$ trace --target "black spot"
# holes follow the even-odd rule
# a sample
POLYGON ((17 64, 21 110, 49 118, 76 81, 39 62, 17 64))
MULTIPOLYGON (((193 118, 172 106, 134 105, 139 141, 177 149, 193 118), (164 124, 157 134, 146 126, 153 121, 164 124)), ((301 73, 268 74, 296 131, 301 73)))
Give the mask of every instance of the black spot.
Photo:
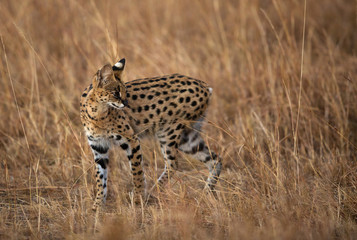
POLYGON ((125 125, 125 127, 128 131, 130 129, 129 125, 125 125))
POLYGON ((159 100, 158 103, 159 104, 163 104, 165 102, 163 100, 159 100))
POLYGON ((197 103, 198 102, 194 101, 191 103, 191 107, 192 105, 193 107, 197 105, 197 103))
MULTIPOLYGON (((140 161, 132 163, 132 166, 136 167, 140 166, 141 162, 140 164, 140 161)), ((140 156, 141 159, 141 154, 139 155, 138 154, 137 158, 140 156)))
POLYGON ((172 101, 169 105, 174 107, 175 109, 177 106, 177 104, 173 102, 172 101))
POLYGON ((100 179, 103 179, 104 175, 102 174, 100 174, 99 178, 100 176, 100 179))
POLYGON ((198 152, 203 150, 205 145, 204 146, 204 142, 201 141, 198 146, 196 146, 192 147, 191 152, 191 154, 194 154, 198 152))
POLYGON ((152 119, 154 115, 153 114, 149 114, 149 118, 151 118, 152 119))
POLYGON ((192 89, 187 90, 191 93, 194 93, 194 90, 192 89))
POLYGON ((163 109, 163 111, 164 113, 167 109, 166 105, 163 109))
POLYGON ((104 158, 99 158, 101 159, 96 159, 95 162, 100 165, 103 169, 106 169, 107 165, 109 161, 108 159, 104 158))
POLYGON ((198 151, 202 151, 203 150, 205 145, 203 141, 202 140, 199 144, 198 149, 198 151))
POLYGON ((156 92, 155 94, 156 96, 160 96, 162 94, 160 92, 156 92))
POLYGON ((139 91, 141 89, 139 88, 134 88, 133 91, 139 91))
MULTIPOLYGON (((82 97, 86 97, 87 95, 87 93, 83 93, 82 96, 82 97)), ((77 96, 78 96, 78 95, 77 94, 77 96)))
POLYGON ((148 95, 148 99, 150 100, 153 99, 153 95, 148 95))
POLYGON ((175 130, 173 129, 172 129, 166 134, 169 135, 173 134, 175 130))
POLYGON ((183 125, 182 124, 178 124, 176 128, 176 130, 180 130, 181 129, 183 125))
POLYGON ((162 93, 163 95, 167 95, 169 93, 167 91, 163 91, 162 93))
POLYGON ((168 146, 169 147, 171 147, 175 145, 176 143, 177 142, 173 141, 169 143, 168 146))
POLYGON ((204 96, 207 97, 207 92, 206 93, 205 91, 204 96))
POLYGON ((164 78, 160 78, 160 80, 166 80, 168 78, 162 77, 164 78))
POLYGON ((144 121, 144 124, 146 124, 150 121, 148 119, 144 119, 143 123, 144 121))
POLYGON ((187 81, 187 85, 191 85, 192 83, 189 81, 187 81))
MULTIPOLYGON (((147 81, 143 81, 139 82, 131 83, 131 85, 137 86, 135 85, 140 85, 148 83, 147 81)), ((138 80, 133 80, 136 81, 141 79, 136 79, 138 80)))
POLYGON ((121 140, 122 137, 120 135, 116 135, 115 138, 115 140, 121 140))
POLYGON ((136 124, 139 125, 140 125, 140 120, 136 120, 136 124))
MULTIPOLYGON (((169 155, 168 158, 170 160, 175 160, 176 159, 175 156, 169 155)), ((172 167, 173 167, 172 163, 171 166, 172 167)))
POLYGON ((141 112, 142 111, 142 107, 140 105, 137 110, 139 111, 137 112, 141 112))
POLYGON ((180 97, 179 100, 180 103, 183 103, 184 99, 183 97, 180 97))
POLYGON ((128 93, 126 94, 127 98, 130 98, 130 93, 128 93))
POLYGON ((127 145, 129 144, 124 143, 119 146, 124 150, 127 150, 129 146, 127 145))
POLYGON ((174 140, 177 136, 178 135, 173 135, 168 139, 170 140, 174 140))
POLYGON ((158 107, 156 110, 157 115, 159 115, 161 111, 158 107))
POLYGON ((182 75, 180 75, 176 77, 180 78, 183 78, 185 76, 182 75))
POLYGON ((139 175, 140 175, 144 172, 141 170, 136 173, 139 175))
POLYGON ((200 96, 199 101, 202 102, 203 100, 202 96, 201 98, 200 96))
POLYGON ((135 100, 137 99, 137 95, 132 95, 132 99, 135 100))
POLYGON ((186 89, 182 89, 181 91, 180 89, 180 93, 183 93, 187 91, 186 89))
POLYGON ((91 148, 95 151, 101 154, 103 154, 107 153, 107 152, 109 148, 104 146, 96 145, 91 145, 91 148))
POLYGON ((150 108, 155 109, 156 108, 156 104, 154 104, 150 106, 152 107, 150 108))
POLYGON ((167 122, 167 120, 162 118, 162 116, 159 121, 159 124, 162 125, 166 124, 167 122))
POLYGON ((137 147, 132 150, 132 154, 134 154, 140 150, 140 145, 137 146, 137 147))
POLYGON ((147 105, 145 106, 144 107, 145 111, 148 111, 150 107, 147 105))
POLYGON ((186 103, 190 102, 191 98, 190 97, 186 97, 186 103))
POLYGON ((188 120, 191 116, 192 115, 188 113, 186 116, 186 117, 188 120))
POLYGON ((176 113, 176 115, 180 114, 181 110, 179 109, 176 113))
POLYGON ((173 76, 168 77, 171 79, 175 78, 174 74, 173 76))
POLYGON ((165 101, 167 101, 171 98, 169 96, 165 98, 165 101))
POLYGON ((140 98, 145 98, 145 94, 140 94, 140 98))
POLYGON ((168 112, 169 117, 170 115, 171 117, 173 113, 170 109, 168 112))

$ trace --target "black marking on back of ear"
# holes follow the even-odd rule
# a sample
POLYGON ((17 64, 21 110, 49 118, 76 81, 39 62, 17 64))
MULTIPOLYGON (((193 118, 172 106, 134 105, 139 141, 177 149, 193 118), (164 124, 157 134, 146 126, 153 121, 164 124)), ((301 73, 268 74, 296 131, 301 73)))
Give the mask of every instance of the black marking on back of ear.
POLYGON ((122 69, 123 68, 118 68, 118 67, 114 65, 113 67, 112 65, 112 70, 114 71, 118 71, 122 69))
POLYGON ((123 66, 125 66, 125 62, 126 62, 125 58, 122 58, 119 62, 123 64, 123 66))

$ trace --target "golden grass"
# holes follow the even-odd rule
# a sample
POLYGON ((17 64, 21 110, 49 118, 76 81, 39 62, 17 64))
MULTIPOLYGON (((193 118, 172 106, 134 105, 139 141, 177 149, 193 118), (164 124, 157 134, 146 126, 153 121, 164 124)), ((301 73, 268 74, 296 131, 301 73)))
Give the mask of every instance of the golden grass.
MULTIPOLYGON (((142 239, 352 239, 357 237, 357 82, 357 1, 318 0, 306 1, 306 17, 304 1, 263 0, 211 1, 172 0, 152 1, 78 1, 3 0, 0 6, 1 61, 0 122, 0 239, 85 239, 89 238, 142 239), (224 166, 216 200, 202 191, 207 170, 200 164, 184 156, 180 162, 180 169, 164 192, 156 193, 158 201, 142 208, 131 204, 128 195, 131 188, 131 178, 124 154, 118 149, 112 152, 110 166, 108 204, 99 214, 91 212, 93 193, 93 159, 85 139, 79 117, 79 97, 98 68, 108 62, 113 63, 121 57, 127 57, 126 80, 177 72, 205 80, 215 89, 209 111, 205 137, 211 148, 222 154, 224 166)), ((147 177, 150 188, 163 167, 163 161, 157 147, 149 141, 143 141, 147 177)))

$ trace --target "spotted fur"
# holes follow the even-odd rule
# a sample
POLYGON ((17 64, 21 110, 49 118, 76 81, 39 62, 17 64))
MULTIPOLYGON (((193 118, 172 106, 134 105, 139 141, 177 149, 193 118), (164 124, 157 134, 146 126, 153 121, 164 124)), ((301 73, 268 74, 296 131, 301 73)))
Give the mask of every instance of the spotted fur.
POLYGON ((221 170, 221 161, 219 156, 208 149, 200 134, 204 114, 208 105, 212 90, 205 82, 182 75, 175 74, 158 77, 139 79, 128 82, 124 84, 122 80, 122 74, 125 64, 124 58, 112 66, 108 64, 102 67, 97 73, 89 87, 84 90, 81 99, 81 118, 96 165, 96 187, 97 193, 93 208, 95 209, 106 199, 109 156, 108 153, 111 146, 118 145, 126 152, 131 168, 133 178, 135 202, 137 202, 144 196, 145 180, 142 164, 142 155, 139 139, 145 135, 154 135, 158 140, 166 163, 165 169, 158 180, 159 185, 163 185, 167 180, 170 173, 177 169, 177 152, 181 151, 192 156, 205 164, 208 168, 210 173, 207 182, 207 187, 213 191, 221 170))

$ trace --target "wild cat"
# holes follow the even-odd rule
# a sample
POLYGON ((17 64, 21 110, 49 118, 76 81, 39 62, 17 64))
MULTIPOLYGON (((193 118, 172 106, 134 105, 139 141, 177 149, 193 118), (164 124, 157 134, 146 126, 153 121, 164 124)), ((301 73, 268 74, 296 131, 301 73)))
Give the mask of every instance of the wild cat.
POLYGON ((179 74, 133 80, 125 83, 122 80, 122 75, 125 65, 125 59, 122 59, 113 65, 107 64, 98 70, 90 85, 86 88, 82 94, 80 106, 81 118, 89 144, 93 152, 96 165, 96 197, 93 207, 95 209, 106 200, 109 156, 109 149, 114 145, 118 145, 126 152, 130 165, 134 186, 134 198, 137 203, 144 194, 145 184, 145 178, 142 166, 142 156, 140 144, 140 138, 145 135, 153 135, 158 139, 165 162, 165 168, 158 180, 159 185, 163 185, 171 174, 177 169, 177 152, 181 151, 192 156, 205 164, 209 171, 206 187, 213 192, 222 168, 221 158, 207 147, 200 134, 202 124, 212 90, 205 82, 179 74))

